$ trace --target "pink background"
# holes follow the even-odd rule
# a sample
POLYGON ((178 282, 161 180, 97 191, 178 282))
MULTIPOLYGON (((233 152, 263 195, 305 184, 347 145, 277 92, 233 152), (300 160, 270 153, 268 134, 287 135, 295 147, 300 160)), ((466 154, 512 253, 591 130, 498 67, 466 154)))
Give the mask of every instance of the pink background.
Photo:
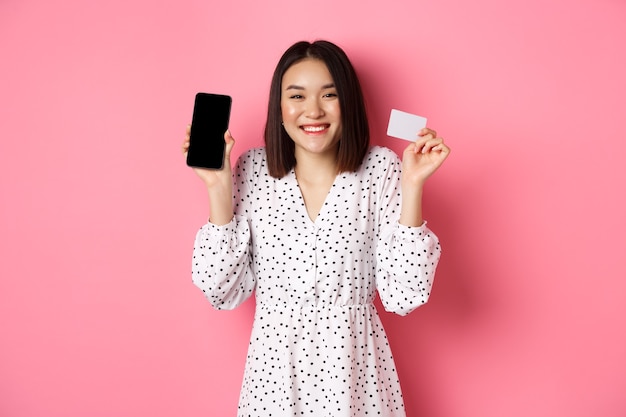
POLYGON ((269 83, 274 64, 287 46, 300 39, 326 38, 340 44, 349 54, 362 78, 370 111, 374 142, 400 151, 405 143, 384 135, 391 107, 424 115, 453 148, 452 155, 427 186, 426 217, 443 242, 444 252, 430 304, 405 318, 382 313, 397 360, 409 417, 626 416, 626 282, 624 181, 626 172, 626 3, 621 0, 436 0, 212 1, 85 1, 1 0, 0 5, 0 135, 0 416, 234 416, 254 307, 252 301, 232 312, 215 312, 191 283, 190 262, 193 235, 207 217, 207 199, 199 181, 184 164, 179 149, 197 90, 232 94, 234 98, 231 128, 238 142, 234 154, 260 143, 269 83))

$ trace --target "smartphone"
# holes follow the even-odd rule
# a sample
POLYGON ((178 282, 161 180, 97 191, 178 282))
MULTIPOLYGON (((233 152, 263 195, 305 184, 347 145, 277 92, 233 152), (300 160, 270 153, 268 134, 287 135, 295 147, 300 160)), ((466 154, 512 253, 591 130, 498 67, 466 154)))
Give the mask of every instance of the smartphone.
POLYGON ((198 92, 195 97, 192 120, 190 131, 190 142, 186 161, 188 166, 211 169, 219 169, 223 168, 225 145, 224 134, 228 128, 231 109, 232 98, 227 95, 198 92))

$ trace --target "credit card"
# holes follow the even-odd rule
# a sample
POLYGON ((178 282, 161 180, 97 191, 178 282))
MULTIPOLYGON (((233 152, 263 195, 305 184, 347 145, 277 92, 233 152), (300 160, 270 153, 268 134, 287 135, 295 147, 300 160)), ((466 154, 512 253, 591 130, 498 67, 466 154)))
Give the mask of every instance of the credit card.
POLYGON ((392 109, 391 112, 388 126, 387 135, 412 142, 418 139, 417 134, 422 128, 426 127, 427 119, 421 116, 401 111, 396 109, 392 109))

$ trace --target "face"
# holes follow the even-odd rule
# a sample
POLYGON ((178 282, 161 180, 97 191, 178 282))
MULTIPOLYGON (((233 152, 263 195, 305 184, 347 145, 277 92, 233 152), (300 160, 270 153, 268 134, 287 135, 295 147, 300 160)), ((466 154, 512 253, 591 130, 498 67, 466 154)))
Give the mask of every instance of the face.
POLYGON ((336 149, 341 131, 340 110, 338 95, 332 78, 324 62, 316 59, 305 59, 291 66, 285 73, 282 80, 281 95, 281 109, 284 128, 295 143, 297 157, 307 153, 336 155, 336 149))

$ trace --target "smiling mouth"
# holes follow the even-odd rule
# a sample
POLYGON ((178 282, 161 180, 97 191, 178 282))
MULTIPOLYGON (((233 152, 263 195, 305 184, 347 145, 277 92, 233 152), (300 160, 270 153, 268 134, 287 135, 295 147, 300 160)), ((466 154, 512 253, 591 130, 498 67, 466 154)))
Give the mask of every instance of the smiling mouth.
POLYGON ((301 126, 301 129, 308 133, 316 133, 321 132, 329 128, 330 125, 326 124, 322 125, 310 126, 301 126))

